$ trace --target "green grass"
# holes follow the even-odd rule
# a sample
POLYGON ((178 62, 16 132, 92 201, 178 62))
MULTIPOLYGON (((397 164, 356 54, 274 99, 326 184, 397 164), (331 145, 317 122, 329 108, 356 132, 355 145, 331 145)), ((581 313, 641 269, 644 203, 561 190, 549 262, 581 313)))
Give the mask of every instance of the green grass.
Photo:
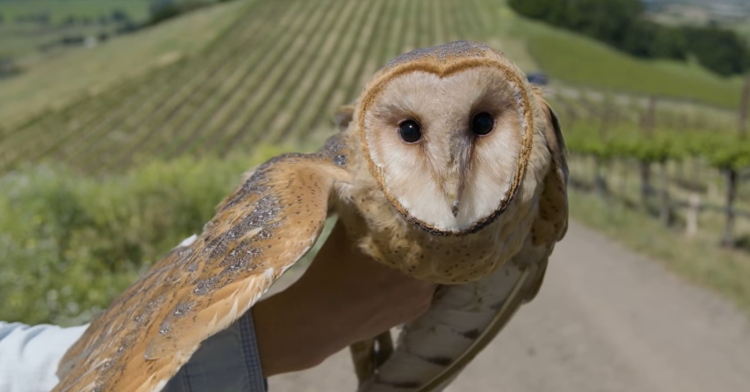
POLYGON ((153 68, 162 66, 182 57, 193 55, 203 49, 236 21, 250 1, 236 1, 199 10, 151 28, 121 37, 107 44, 89 49, 82 48, 69 51, 50 61, 37 65, 19 76, 0 82, 0 127, 18 122, 49 107, 64 107, 74 99, 89 92, 107 89, 114 81, 123 83, 153 68))
POLYGON ((97 43, 97 45, 108 44, 117 39, 116 30, 119 26, 113 25, 104 26, 92 25, 90 26, 75 26, 51 29, 25 29, 21 34, 17 29, 0 26, 0 58, 10 58, 26 72, 41 64, 48 68, 50 63, 54 64, 58 59, 63 58, 69 53, 75 53, 86 49, 81 45, 71 45, 67 46, 60 44, 61 40, 66 37, 98 37, 103 34, 107 35, 107 41, 97 43))
POLYGON ((657 260, 673 271, 690 281, 708 288, 726 297, 746 312, 750 313, 750 258, 746 253, 718 248, 715 242, 703 238, 687 239, 664 227, 656 219, 634 212, 616 204, 608 206, 601 198, 571 189, 570 202, 571 217, 589 226, 606 234, 634 250, 657 260))
MULTIPOLYGON (((150 0, 6 0, 0 2, 0 53, 0 57, 9 57, 29 68, 38 61, 46 61, 64 52, 77 49, 73 47, 58 47, 52 50, 40 51, 40 46, 49 46, 67 36, 97 36, 103 33, 113 36, 117 29, 124 26, 124 22, 112 20, 112 16, 115 11, 123 12, 130 22, 138 24, 148 21, 150 0), (46 23, 27 21, 20 21, 15 18, 41 15, 47 15, 50 20, 46 23), (73 24, 66 24, 71 17, 73 24)), ((210 3, 216 0, 175 0, 179 2, 195 2, 210 3)))
POLYGON ((63 36, 78 35, 97 35, 103 32, 111 33, 118 27, 111 18, 112 13, 116 10, 123 12, 134 22, 142 22, 148 18, 149 0, 7 0, 0 2, 0 15, 3 19, 0 23, 0 57, 10 57, 26 66, 38 59, 46 60, 62 50, 58 49, 46 55, 39 51, 38 47, 60 40, 63 36), (17 21, 16 17, 26 17, 40 14, 49 15, 49 22, 45 24, 27 21, 17 21), (69 16, 75 18, 75 24, 67 27, 64 23, 69 16), (89 24, 84 25, 81 18, 89 18, 89 24), (100 24, 100 17, 106 17, 106 24, 100 24))
POLYGON ((510 20, 514 21, 513 35, 525 40, 530 54, 542 69, 553 78, 571 84, 638 94, 651 94, 681 100, 688 100, 722 107, 735 108, 739 106, 741 77, 723 78, 715 75, 697 65, 669 61, 643 60, 626 55, 592 39, 520 17, 515 16, 510 20))

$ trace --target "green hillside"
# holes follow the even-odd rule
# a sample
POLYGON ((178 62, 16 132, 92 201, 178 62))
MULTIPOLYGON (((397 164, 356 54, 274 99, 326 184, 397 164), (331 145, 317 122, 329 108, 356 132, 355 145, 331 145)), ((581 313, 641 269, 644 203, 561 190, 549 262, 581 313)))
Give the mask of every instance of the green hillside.
MULTIPOLYGON (((110 37, 117 30, 129 24, 140 24, 149 20, 151 0, 0 0, 0 57, 10 57, 27 63, 29 57, 41 57, 45 61, 48 55, 55 55, 48 49, 41 51, 40 47, 49 46, 65 37, 106 34, 110 37)), ((170 0, 176 2, 207 3, 215 0, 170 0)))
POLYGON ((532 27, 532 21, 521 34, 526 37, 530 53, 543 69, 552 76, 574 84, 640 94, 653 94, 670 98, 705 103, 722 107, 733 108, 738 106, 740 97, 741 78, 724 78, 717 76, 694 64, 687 66, 676 62, 661 60, 643 60, 626 56, 600 43, 566 32, 540 25, 532 27))
MULTIPOLYGON (((157 26, 119 37, 103 45, 88 49, 82 48, 69 50, 45 61, 36 63, 21 75, 8 79, 0 79, 0 128, 19 121, 47 107, 62 108, 72 99, 108 88, 114 82, 131 83, 133 77, 142 74, 152 68, 159 67, 202 50, 209 43, 213 41, 245 12, 244 8, 254 0, 244 0, 217 5, 191 13, 176 19, 167 21, 157 26)), ((29 5, 37 4, 33 0, 29 5)))
POLYGON ((17 18, 31 15, 48 14, 50 23, 59 23, 69 16, 96 18, 103 14, 110 14, 114 8, 120 10, 137 20, 146 18, 148 14, 148 0, 64 0, 2 0, 0 4, 0 12, 3 16, 6 23, 11 23, 17 18))
POLYGON ((47 160, 66 164, 86 172, 108 172, 155 159, 171 159, 185 154, 222 156, 235 149, 249 154, 260 143, 296 145, 308 148, 310 140, 319 140, 332 131, 330 116, 335 107, 354 99, 366 78, 393 56, 411 49, 459 39, 483 40, 505 51, 526 70, 542 69, 550 74, 554 81, 604 88, 693 99, 724 106, 735 106, 740 87, 736 81, 723 81, 698 68, 671 63, 648 63, 637 61, 586 39, 516 17, 502 2, 487 0, 379 0, 364 2, 341 0, 303 1, 299 0, 257 0, 230 3, 159 26, 74 58, 0 85, 0 118, 54 103, 58 107, 0 131, 0 171, 28 162, 47 160), (168 65, 84 96, 69 105, 59 105, 67 93, 127 75, 161 61, 168 65), (198 46, 194 41, 212 42, 193 57, 181 55, 198 46))

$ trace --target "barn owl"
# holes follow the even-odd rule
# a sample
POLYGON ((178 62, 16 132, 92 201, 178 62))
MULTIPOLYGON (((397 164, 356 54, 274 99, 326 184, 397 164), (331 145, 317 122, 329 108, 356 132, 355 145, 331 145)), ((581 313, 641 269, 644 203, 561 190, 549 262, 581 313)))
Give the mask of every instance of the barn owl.
POLYGON ((238 188, 221 202, 199 236, 173 250, 115 300, 91 325, 60 361, 56 391, 159 391, 206 339, 236 321, 287 270, 313 247, 329 215, 336 215, 352 245, 371 258, 415 278, 439 284, 431 308, 421 317, 403 327, 394 349, 388 333, 351 347, 361 391, 441 391, 498 332, 522 304, 532 300, 540 289, 551 251, 567 230, 567 169, 564 144, 558 121, 539 91, 529 85, 521 70, 500 51, 476 42, 459 41, 413 51, 396 57, 373 76, 353 104, 343 107, 335 117, 340 129, 316 153, 279 155, 252 170, 238 188))

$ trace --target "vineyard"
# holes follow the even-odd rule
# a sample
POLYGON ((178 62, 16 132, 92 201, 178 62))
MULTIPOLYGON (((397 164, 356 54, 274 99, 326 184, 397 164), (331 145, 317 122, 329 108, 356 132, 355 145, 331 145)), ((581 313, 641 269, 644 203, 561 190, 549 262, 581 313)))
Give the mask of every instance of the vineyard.
MULTIPOLYGON (((250 154, 257 145, 280 144, 306 149, 332 131, 331 114, 335 107, 353 99, 367 78, 390 58, 407 50, 462 38, 488 41, 506 51, 515 59, 524 60, 529 55, 507 35, 514 21, 507 8, 488 0, 472 0, 468 3, 451 0, 378 0, 362 3, 343 0, 327 0, 315 3, 293 0, 268 1, 248 0, 245 7, 236 11, 244 14, 197 55, 185 57, 142 76, 113 85, 103 92, 85 96, 66 106, 35 115, 18 124, 4 124, 0 131, 0 173, 30 162, 45 161, 64 164, 87 173, 110 173, 155 159, 168 160, 187 154, 194 156, 223 156, 232 149, 250 154)), ((536 66, 522 62, 527 69, 536 66)))
POLYGON ((331 114, 336 106, 347 102, 355 97, 365 78, 392 57, 406 50, 465 37, 478 39, 492 29, 492 13, 496 10, 488 1, 476 0, 468 7, 454 1, 417 0, 413 1, 379 0, 362 3, 338 0, 315 2, 283 0, 279 1, 257 1, 248 8, 246 17, 240 19, 203 53, 113 87, 104 93, 82 99, 58 111, 37 116, 18 126, 0 131, 0 170, 7 170, 29 161, 61 162, 86 172, 109 172, 151 159, 170 159, 184 154, 221 156, 234 149, 249 153, 261 143, 305 145, 319 134, 332 132, 331 114), (424 16, 415 20, 407 16, 419 14, 424 16))
MULTIPOLYGON (((46 40, 45 36, 31 32, 20 36, 14 32, 15 25, 5 22, 0 30, 0 48, 11 49, 3 43, 11 40, 16 45, 32 50, 35 54, 12 58, 22 69, 22 73, 0 80, 0 128, 13 128, 46 110, 64 108, 81 99, 115 88, 121 83, 140 81, 136 77, 157 68, 169 65, 178 59, 194 55, 202 51, 241 16, 249 2, 238 0, 204 8, 161 23, 154 28, 145 28, 111 37, 104 42, 97 42, 94 47, 67 47, 43 52, 34 42, 38 40, 46 40)), ((17 1, 13 0, 13 4, 44 2, 54 1, 60 8, 65 7, 69 13, 86 12, 80 7, 91 0, 43 0, 17 1)), ((66 30, 52 28, 50 34, 61 35, 67 34, 66 30)), ((111 7, 116 3, 124 3, 120 0, 104 1, 111 7)), ((0 5, 0 13, 10 3, 6 1, 0 5)), ((31 6, 29 12, 38 8, 31 6)), ((89 29, 95 26, 82 26, 89 29)))
POLYGON ((716 241, 727 247, 739 246, 750 248, 750 137, 745 129, 746 114, 740 114, 740 119, 733 113, 669 104, 660 107, 658 99, 627 98, 598 94, 581 94, 574 96, 557 94, 549 100, 554 102, 564 127, 567 146, 571 153, 571 165, 575 184, 588 188, 609 201, 626 205, 659 218, 666 226, 684 230, 687 237, 696 237, 700 226, 704 228, 702 235, 720 233, 721 237, 716 241))

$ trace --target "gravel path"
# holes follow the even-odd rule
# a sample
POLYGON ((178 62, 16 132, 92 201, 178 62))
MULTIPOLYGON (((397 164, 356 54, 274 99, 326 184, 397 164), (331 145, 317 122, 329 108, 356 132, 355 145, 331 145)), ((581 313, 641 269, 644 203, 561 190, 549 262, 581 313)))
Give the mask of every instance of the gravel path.
MULTIPOLYGON (((572 221, 566 239, 557 246, 543 288, 535 301, 523 307, 496 340, 469 365, 446 392, 472 391, 567 392, 750 392, 750 323, 747 317, 712 293, 687 283, 663 269, 659 264, 636 255, 598 233, 572 221)), ((348 352, 343 350, 314 369, 269 378, 270 392, 354 391, 355 380, 348 352)))

